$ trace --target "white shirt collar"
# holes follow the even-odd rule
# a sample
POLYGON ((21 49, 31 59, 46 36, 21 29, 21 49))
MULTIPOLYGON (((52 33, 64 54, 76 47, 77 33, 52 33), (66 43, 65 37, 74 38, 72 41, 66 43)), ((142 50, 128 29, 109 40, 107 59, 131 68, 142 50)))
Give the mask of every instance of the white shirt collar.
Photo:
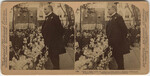
POLYGON ((48 16, 53 12, 51 12, 46 15, 47 16, 48 16))
POLYGON ((111 17, 117 13, 115 12, 111 15, 109 16, 111 17))

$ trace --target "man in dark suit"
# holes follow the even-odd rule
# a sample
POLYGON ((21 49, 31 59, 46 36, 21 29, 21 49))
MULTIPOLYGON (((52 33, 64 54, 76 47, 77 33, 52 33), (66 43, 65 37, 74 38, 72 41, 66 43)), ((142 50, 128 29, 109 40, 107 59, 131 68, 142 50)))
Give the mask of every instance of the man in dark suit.
POLYGON ((110 19, 107 24, 106 29, 106 34, 108 38, 109 47, 110 46, 113 48, 112 53, 113 53, 112 55, 115 59, 117 63, 118 67, 119 70, 124 69, 124 62, 123 55, 129 53, 129 47, 128 42, 126 37, 127 35, 127 28, 123 19, 122 16, 120 16, 117 12, 117 8, 116 4, 112 3, 108 4, 108 14, 110 15, 110 19))
POLYGON ((53 9, 51 5, 48 5, 44 7, 44 11, 45 15, 46 15, 45 20, 42 26, 42 33, 44 40, 45 46, 48 47, 49 52, 49 56, 51 61, 53 65, 53 69, 57 69, 61 68, 59 66, 59 54, 65 53, 65 49, 63 41, 63 31, 64 33, 63 26, 62 27, 61 22, 59 18, 59 16, 57 16, 57 15, 53 13, 53 9))

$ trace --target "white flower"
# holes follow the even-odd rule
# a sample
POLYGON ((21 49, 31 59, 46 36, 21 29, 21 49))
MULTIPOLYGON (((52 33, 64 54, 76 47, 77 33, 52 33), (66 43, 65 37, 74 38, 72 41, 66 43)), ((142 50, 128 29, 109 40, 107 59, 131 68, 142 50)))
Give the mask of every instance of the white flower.
POLYGON ((12 47, 12 43, 13 42, 9 41, 9 47, 12 47))
POLYGON ((15 64, 17 61, 18 60, 14 57, 13 56, 12 60, 15 64))
POLYGON ((85 56, 81 55, 79 59, 80 60, 85 60, 86 59, 85 56))
POLYGON ((19 57, 19 60, 26 60, 26 57, 22 55, 19 57))
POLYGON ((92 38, 89 40, 92 42, 94 42, 94 39, 92 38))
POLYGON ((23 68, 23 70, 27 70, 28 69, 28 65, 25 65, 23 68))
POLYGON ((90 68, 94 67, 93 66, 93 63, 91 61, 88 66, 90 68))
POLYGON ((78 70, 84 65, 80 60, 78 61, 76 61, 75 64, 75 69, 78 70))
POLYGON ((75 46, 76 48, 79 47, 79 43, 77 42, 75 42, 75 46))
POLYGON ((100 40, 100 38, 97 38, 96 41, 99 42, 100 40))
POLYGON ((83 54, 87 56, 89 56, 92 52, 92 50, 88 49, 86 49, 86 51, 85 49, 83 54))
POLYGON ((9 66, 15 67, 15 64, 17 64, 13 61, 9 61, 9 66))
POLYGON ((41 68, 40 67, 36 67, 36 70, 40 70, 41 68))
POLYGON ((103 68, 101 67, 97 67, 98 70, 103 70, 103 68))
POLYGON ((89 67, 86 65, 83 66, 79 69, 84 70, 85 70, 89 67))
POLYGON ((94 42, 90 42, 89 47, 92 48, 94 47, 94 42))

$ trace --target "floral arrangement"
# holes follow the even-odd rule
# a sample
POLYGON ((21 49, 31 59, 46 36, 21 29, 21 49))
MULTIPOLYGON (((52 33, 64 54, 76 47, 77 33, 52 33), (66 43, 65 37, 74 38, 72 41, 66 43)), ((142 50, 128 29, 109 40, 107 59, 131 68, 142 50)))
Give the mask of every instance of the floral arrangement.
MULTIPOLYGON (((15 55, 12 59, 12 60, 9 61, 9 68, 12 70, 28 70, 33 69, 40 70, 44 69, 44 65, 47 60, 48 60, 47 55, 48 57, 48 52, 46 47, 45 49, 44 40, 42 37, 42 35, 39 31, 38 33, 35 34, 35 33, 28 35, 30 36, 23 39, 24 46, 23 44, 22 49, 18 49, 24 52, 23 53, 23 54, 20 55, 19 53, 17 54, 18 58, 15 57, 15 55), (29 42, 27 41, 28 39, 29 41, 29 42)), ((11 44, 10 47, 11 47, 10 51, 11 49, 15 52, 16 51, 12 49, 12 46, 11 44)))
MULTIPOLYGON (((97 38, 92 38, 90 39, 90 43, 84 47, 80 51, 84 52, 83 53, 79 58, 79 60, 75 61, 75 69, 78 70, 88 70, 92 69, 92 70, 96 69, 100 70, 105 69, 109 69, 108 66, 108 65, 111 60, 112 51, 111 53, 111 47, 108 46, 108 40, 105 34, 99 33, 101 34, 97 34, 96 37, 97 38), (105 56, 104 57, 105 51, 108 51, 107 55, 105 56)), ((76 42, 75 46, 77 49, 79 45, 78 42, 76 42)))

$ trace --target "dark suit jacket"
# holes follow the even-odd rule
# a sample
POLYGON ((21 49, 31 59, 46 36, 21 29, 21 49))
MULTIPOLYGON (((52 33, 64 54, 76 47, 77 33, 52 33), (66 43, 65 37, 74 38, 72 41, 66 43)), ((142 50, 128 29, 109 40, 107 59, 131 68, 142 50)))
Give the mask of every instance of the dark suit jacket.
POLYGON ((120 53, 124 54, 129 53, 129 46, 127 38, 126 39, 127 33, 127 28, 123 19, 121 15, 120 17, 120 15, 116 13, 116 14, 111 17, 111 20, 108 21, 106 28, 106 34, 108 38, 108 42, 111 47, 112 45, 113 51, 112 50, 113 54, 122 54, 120 53))
POLYGON ((62 25, 61 24, 61 20, 60 22, 59 16, 55 15, 57 14, 52 13, 48 16, 47 17, 47 18, 44 22, 42 26, 42 34, 44 39, 45 45, 49 47, 50 52, 54 52, 55 49, 55 53, 60 53, 58 54, 62 53, 65 53, 65 49, 63 41, 63 36, 64 30, 62 25))

